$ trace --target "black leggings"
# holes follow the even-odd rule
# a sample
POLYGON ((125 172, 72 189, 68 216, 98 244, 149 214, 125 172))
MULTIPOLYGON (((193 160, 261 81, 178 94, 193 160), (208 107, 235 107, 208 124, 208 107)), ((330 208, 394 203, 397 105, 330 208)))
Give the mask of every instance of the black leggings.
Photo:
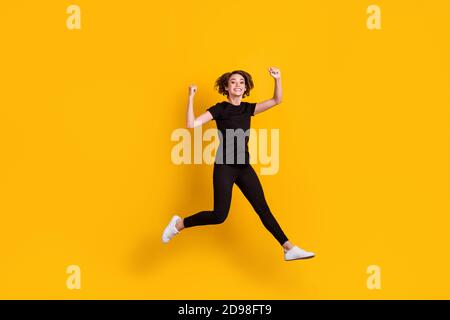
POLYGON ((224 222, 227 218, 231 202, 232 194, 232 187, 235 182, 259 216, 263 224, 266 228, 277 240, 282 246, 288 239, 272 214, 266 202, 261 184, 256 173, 250 164, 214 164, 213 180, 214 194, 214 211, 201 211, 184 219, 184 224, 185 228, 201 225, 219 224, 224 222))

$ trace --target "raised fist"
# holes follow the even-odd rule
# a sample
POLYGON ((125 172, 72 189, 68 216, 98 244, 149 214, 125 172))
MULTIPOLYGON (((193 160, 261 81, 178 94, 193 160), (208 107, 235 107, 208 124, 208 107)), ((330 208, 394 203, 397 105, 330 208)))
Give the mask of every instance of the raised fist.
POLYGON ((195 84, 191 84, 189 87, 189 94, 190 96, 194 96, 197 90, 197 86, 195 84))

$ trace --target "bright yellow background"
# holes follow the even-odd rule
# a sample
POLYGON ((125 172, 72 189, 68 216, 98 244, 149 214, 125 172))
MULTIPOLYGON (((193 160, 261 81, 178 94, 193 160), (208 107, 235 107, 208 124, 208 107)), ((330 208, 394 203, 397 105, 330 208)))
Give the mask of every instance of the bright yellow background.
MULTIPOLYGON (((183 299, 450 298, 450 259, 448 254, 450 211, 449 23, 447 17, 450 7, 449 1, 331 1, 194 1, 59 1, 3 1, 0 13, 1 50, 0 125, 1 134, 0 191, 0 298, 123 299, 183 299), (174 212, 183 216, 212 208, 212 165, 172 165, 170 133, 184 124, 189 83, 196 83, 199 89, 195 101, 196 115, 224 97, 213 90, 214 80, 224 72, 242 68, 252 74, 256 87, 247 101, 257 102, 272 97, 273 81, 266 69, 271 65, 281 68, 284 98, 283 104, 252 119, 253 128, 280 128, 280 172, 275 176, 260 176, 271 209, 291 241, 317 253, 316 259, 284 263, 280 246, 266 230, 236 186, 229 217, 224 225, 188 229, 166 246, 160 240, 162 231, 174 212), (376 3, 382 8, 382 30, 372 32, 366 28, 367 6, 376 3), (74 2, 81 7, 81 30, 66 29, 66 8, 74 2), (66 266, 73 264, 81 266, 81 290, 66 289, 66 266), (381 266, 382 290, 368 290, 366 268, 373 264, 381 266)), ((214 121, 204 128, 215 128, 214 121)))

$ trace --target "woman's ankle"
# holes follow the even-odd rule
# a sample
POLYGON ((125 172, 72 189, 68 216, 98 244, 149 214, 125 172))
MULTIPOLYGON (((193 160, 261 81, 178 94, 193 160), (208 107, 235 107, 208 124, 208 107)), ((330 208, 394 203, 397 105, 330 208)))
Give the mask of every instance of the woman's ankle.
POLYGON ((290 241, 286 241, 282 246, 285 250, 289 250, 293 248, 294 246, 290 241))
POLYGON ((178 220, 175 225, 175 228, 179 231, 183 230, 185 228, 184 225, 184 219, 182 218, 178 220))

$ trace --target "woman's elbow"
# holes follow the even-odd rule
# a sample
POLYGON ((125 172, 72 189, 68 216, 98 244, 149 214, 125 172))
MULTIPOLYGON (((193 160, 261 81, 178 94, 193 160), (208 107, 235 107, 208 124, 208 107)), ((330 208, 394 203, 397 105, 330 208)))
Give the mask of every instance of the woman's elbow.
POLYGON ((189 123, 187 123, 187 128, 194 128, 202 125, 203 124, 201 120, 197 119, 195 119, 195 120, 189 123))
POLYGON ((201 125, 201 123, 195 120, 194 122, 188 123, 187 123, 186 127, 190 129, 194 128, 200 125, 201 125))

